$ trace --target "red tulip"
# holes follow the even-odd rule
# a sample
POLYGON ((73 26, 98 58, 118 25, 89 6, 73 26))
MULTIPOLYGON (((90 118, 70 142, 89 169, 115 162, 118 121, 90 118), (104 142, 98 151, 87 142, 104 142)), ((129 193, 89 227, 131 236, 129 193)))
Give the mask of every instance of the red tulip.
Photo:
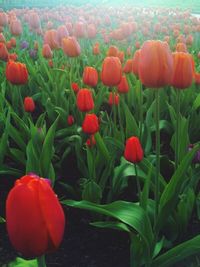
POLYGON ((121 63, 119 59, 120 58, 114 57, 106 57, 103 62, 101 75, 101 79, 104 85, 110 86, 115 86, 119 84, 121 80, 122 74, 122 68, 121 63))
POLYGON ((126 62, 124 67, 123 70, 124 73, 131 73, 132 71, 133 60, 132 59, 128 59, 126 62))
POLYGON ((134 163, 139 163, 143 158, 143 150, 141 146, 140 142, 138 138, 134 136, 133 136, 128 139, 127 139, 125 147, 124 156, 127 161, 134 163))
POLYGON ((24 102, 24 110, 27 112, 33 112, 35 109, 35 104, 33 99, 31 98, 33 97, 25 97, 24 102))
POLYGON ((148 41, 144 42, 143 46, 142 46, 140 54, 139 67, 139 77, 142 83, 146 86, 152 88, 159 88, 167 85, 170 84, 172 76, 173 66, 173 59, 168 44, 165 42, 157 41, 151 40, 153 41, 148 41))
POLYGON ((193 79, 193 65, 191 55, 183 52, 177 52, 173 53, 173 58, 174 62, 172 79, 171 84, 173 86, 176 88, 180 89, 184 89, 190 87, 192 83, 193 79))
POLYGON ((9 56, 8 51, 4 43, 0 43, 0 60, 7 61, 9 56))
POLYGON ((127 93, 129 90, 129 86, 128 82, 126 78, 126 76, 122 76, 121 82, 118 84, 117 89, 119 93, 127 93))
POLYGON ((96 143, 95 137, 96 136, 92 135, 86 140, 86 145, 89 147, 93 147, 96 143))
POLYGON ((89 89, 85 88, 80 90, 79 90, 77 94, 77 97, 76 102, 77 106, 80 111, 85 112, 91 111, 94 107, 94 103, 91 91, 89 89))
POLYGON ((96 69, 92 67, 87 66, 87 67, 84 68, 83 76, 83 80, 84 84, 89 85, 87 86, 95 87, 97 85, 98 81, 98 73, 96 69))
POLYGON ((27 83, 28 79, 28 72, 25 64, 19 62, 9 61, 6 66, 6 77, 8 81, 9 81, 13 84, 18 85, 27 83))
POLYGON ((93 47, 93 55, 96 55, 100 54, 99 43, 96 43, 93 47))
POLYGON ((86 114, 82 125, 82 129, 84 133, 89 134, 94 134, 99 131, 99 126, 98 117, 94 114, 86 114))
POLYGON ((67 122, 69 126, 73 125, 74 123, 74 117, 72 115, 68 115, 67 122))
POLYGON ((65 216, 57 197, 49 184, 46 180, 35 175, 26 175, 16 181, 14 186, 9 193, 6 202, 6 221, 8 234, 12 244, 18 252, 22 253, 25 257, 37 257, 49 252, 52 252, 58 248, 62 239, 65 225, 65 216))
POLYGON ((119 103, 119 99, 120 99, 118 94, 110 92, 108 101, 109 105, 118 105, 119 103))
POLYGON ((134 53, 134 56, 132 62, 132 71, 138 78, 139 68, 139 63, 141 50, 140 49, 138 50, 134 53))
POLYGON ((76 94, 79 90, 79 85, 76 83, 72 83, 71 86, 72 89, 76 94))

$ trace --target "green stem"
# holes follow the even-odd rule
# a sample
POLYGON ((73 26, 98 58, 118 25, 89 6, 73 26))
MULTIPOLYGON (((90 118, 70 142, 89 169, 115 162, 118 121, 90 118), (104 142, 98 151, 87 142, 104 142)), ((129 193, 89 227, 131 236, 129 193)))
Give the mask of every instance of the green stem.
POLYGON ((135 169, 135 173, 136 177, 137 188, 139 199, 139 204, 141 200, 141 191, 140 182, 138 177, 137 166, 138 165, 134 164, 135 169))
POLYGON ((156 223, 157 218, 158 214, 159 202, 159 193, 160 187, 159 183, 160 165, 160 131, 159 127, 160 113, 159 94, 159 89, 156 89, 155 94, 156 99, 155 114, 156 133, 156 167, 155 184, 155 219, 154 223, 156 223))
POLYGON ((176 113, 176 127, 175 144, 175 171, 178 167, 179 163, 179 130, 180 114, 180 91, 178 88, 176 91, 176 100, 177 98, 176 105, 177 106, 176 113))
POLYGON ((41 255, 43 256, 37 257, 37 259, 38 267, 46 267, 45 256, 46 255, 41 255))
POLYGON ((143 119, 143 108, 142 104, 143 106, 143 101, 142 88, 142 84, 140 81, 140 94, 139 99, 140 97, 139 104, 139 137, 140 141, 142 137, 142 133, 143 119))

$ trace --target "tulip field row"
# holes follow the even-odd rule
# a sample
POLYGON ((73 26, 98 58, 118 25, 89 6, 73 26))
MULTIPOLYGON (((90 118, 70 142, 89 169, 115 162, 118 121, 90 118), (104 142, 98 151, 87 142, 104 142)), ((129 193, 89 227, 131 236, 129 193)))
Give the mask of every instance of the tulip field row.
MULTIPOLYGON (((200 19, 194 16, 187 10, 167 8, 111 7, 85 5, 81 7, 70 6, 56 7, 51 9, 27 8, 0 11, 0 155, 0 176, 15 181, 3 200, 3 210, 0 210, 0 223, 5 224, 11 244, 23 259, 24 266, 28 266, 26 260, 36 258, 33 262, 34 266, 45 267, 45 254, 54 252, 61 244, 68 216, 63 210, 64 205, 69 212, 75 208, 89 211, 92 227, 109 228, 125 232, 130 245, 130 267, 163 267, 188 266, 197 262, 200 251, 200 236, 197 231, 194 235, 188 234, 193 224, 197 221, 200 229, 200 90, 200 19), (63 188, 64 196, 59 195, 58 186, 63 188)), ((18 266, 17 261, 8 266, 18 266)))

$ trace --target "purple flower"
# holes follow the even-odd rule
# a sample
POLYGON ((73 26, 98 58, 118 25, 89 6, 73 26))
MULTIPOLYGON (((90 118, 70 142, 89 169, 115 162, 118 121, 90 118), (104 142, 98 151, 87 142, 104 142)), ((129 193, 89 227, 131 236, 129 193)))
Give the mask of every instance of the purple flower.
POLYGON ((37 57, 37 51, 33 49, 32 48, 29 52, 29 54, 32 59, 36 59, 37 57))
POLYGON ((27 49, 29 47, 29 43, 26 41, 22 41, 20 45, 20 48, 23 49, 27 49))

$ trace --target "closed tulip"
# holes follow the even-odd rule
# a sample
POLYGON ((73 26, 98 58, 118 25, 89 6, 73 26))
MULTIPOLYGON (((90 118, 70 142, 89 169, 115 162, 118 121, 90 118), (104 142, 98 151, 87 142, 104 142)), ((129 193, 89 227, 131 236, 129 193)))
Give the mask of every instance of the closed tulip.
POLYGON ((143 158, 143 150, 141 146, 140 142, 138 138, 134 136, 133 136, 126 140, 126 142, 124 154, 125 159, 130 162, 135 163, 139 163, 143 158))
POLYGON ((46 253, 55 251, 59 246, 63 236, 65 221, 64 213, 56 195, 53 191, 50 185, 46 180, 35 175, 30 174, 22 177, 16 181, 14 186, 9 193, 6 202, 6 222, 8 234, 11 242, 15 249, 26 257, 38 257, 46 253))
POLYGON ((94 114, 86 114, 83 122, 82 127, 83 132, 87 134, 92 134, 90 135, 94 134, 99 131, 99 124, 98 117, 94 114))
POLYGON ((79 44, 75 37, 69 37, 67 38, 63 38, 62 41, 62 47, 63 51, 67 56, 72 57, 76 57, 80 55, 81 51, 80 45, 79 44))
POLYGON ((71 84, 71 87, 74 92, 74 93, 78 93, 79 89, 80 89, 78 84, 74 82, 71 84))
POLYGON ((126 76, 122 76, 122 78, 120 82, 117 87, 118 92, 121 93, 127 93, 129 90, 129 86, 128 82, 126 78, 126 76))
POLYGON ((6 76, 7 80, 11 82, 13 84, 17 85, 21 85, 27 83, 28 79, 28 72, 25 64, 19 62, 9 61, 6 66, 6 76))
POLYGON ((193 67, 192 62, 191 55, 183 52, 176 52, 174 53, 173 54, 173 58, 174 62, 173 67, 173 72, 171 84, 174 87, 180 89, 184 89, 190 87, 192 83, 193 79, 193 67))
POLYGON ((43 57, 47 59, 51 59, 53 57, 53 53, 49 45, 50 44, 44 44, 42 49, 42 53, 43 57))
POLYGON ((117 56, 119 52, 118 48, 115 46, 110 46, 107 52, 107 56, 110 57, 117 57, 117 56))
POLYGON ((177 43, 176 48, 176 52, 183 52, 187 53, 187 47, 185 43, 177 43))
POLYGON ((97 85, 98 81, 98 73, 96 69, 92 67, 87 66, 87 67, 84 68, 83 76, 83 80, 84 84, 89 85, 87 86, 95 87, 97 85))
POLYGON ((94 103, 91 91, 89 89, 85 88, 80 90, 79 90, 77 94, 77 97, 76 102, 77 106, 80 111, 85 112, 91 111, 94 107, 94 103))
POLYGON ((151 40, 153 41, 148 41, 144 42, 143 46, 142 46, 140 54, 139 67, 139 77, 142 83, 146 86, 152 88, 159 88, 167 85, 170 84, 172 76, 173 66, 173 59, 168 44, 165 42, 157 41, 151 40))
POLYGON ((7 61, 9 56, 9 54, 5 44, 4 43, 0 43, 0 60, 7 61))
POLYGON ((96 43, 93 47, 93 55, 99 55, 100 54, 99 43, 96 43))
POLYGON ((73 115, 68 115, 67 120, 67 124, 70 126, 74 124, 74 119, 73 115))
POLYGON ((10 26, 10 31, 12 35, 18 36, 22 34, 22 27, 21 22, 17 19, 15 19, 11 21, 10 26))
POLYGON ((119 99, 120 99, 118 94, 110 92, 109 94, 108 103, 108 104, 112 106, 113 105, 118 105, 119 103, 119 99))
POLYGON ((25 97, 24 102, 24 110, 27 112, 33 112, 35 109, 35 103, 33 99, 31 98, 33 97, 25 97))
POLYGON ((0 26, 6 26, 8 23, 8 17, 6 13, 4 12, 0 12, 0 26))
POLYGON ((132 71, 134 74, 134 75, 138 77, 139 69, 139 63, 141 50, 140 49, 138 50, 134 53, 134 56, 132 62, 132 71))
POLYGON ((47 30, 45 33, 44 38, 44 44, 48 44, 52 50, 55 49, 57 49, 59 47, 57 35, 57 31, 52 29, 51 30, 47 30))
POLYGON ((106 57, 103 62, 101 75, 101 79, 104 85, 109 86, 115 86, 119 84, 121 80, 122 76, 122 68, 121 63, 119 59, 120 58, 114 57, 106 57))
POLYGON ((65 25, 60 25, 62 26, 59 26, 57 30, 57 35, 58 41, 60 48, 62 45, 62 40, 63 38, 67 38, 69 35, 69 33, 65 25))
POLYGON ((128 59, 126 62, 124 67, 123 70, 124 73, 131 73, 132 71, 133 60, 132 59, 128 59))

